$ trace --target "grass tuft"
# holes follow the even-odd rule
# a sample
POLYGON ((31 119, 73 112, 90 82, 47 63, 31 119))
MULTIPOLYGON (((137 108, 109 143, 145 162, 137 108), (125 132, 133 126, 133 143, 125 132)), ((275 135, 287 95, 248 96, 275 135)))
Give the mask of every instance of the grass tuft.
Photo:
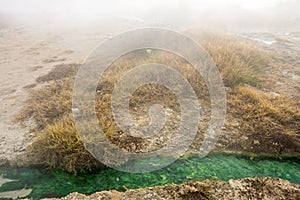
POLYGON ((251 137, 247 144, 242 145, 250 151, 255 151, 255 153, 262 153, 260 152, 281 154, 282 153, 293 153, 297 152, 300 133, 300 114, 299 103, 285 97, 273 97, 263 93, 254 88, 247 86, 240 86, 233 91, 229 96, 228 103, 228 114, 233 115, 234 118, 240 120, 240 126, 239 131, 244 134, 251 137), (254 149, 252 139, 260 141, 254 149), (288 151, 290 152, 283 152, 288 151))
POLYGON ((30 157, 33 159, 34 163, 37 163, 48 166, 51 168, 56 168, 65 170, 72 173, 91 171, 96 168, 103 167, 103 165, 90 154, 85 148, 77 132, 73 121, 71 116, 65 116, 62 120, 46 127, 44 133, 40 135, 30 147, 30 157))
POLYGON ((221 73, 224 83, 228 87, 235 87, 240 85, 247 84, 254 86, 258 86, 262 80, 261 74, 264 74, 265 70, 270 64, 271 59, 273 54, 269 52, 246 40, 240 38, 234 35, 228 33, 214 32, 208 32, 202 31, 200 32, 189 32, 188 34, 190 35, 198 41, 210 55, 216 64, 221 73))
POLYGON ((50 72, 45 75, 38 77, 36 81, 39 83, 42 83, 51 81, 56 80, 60 80, 69 77, 74 77, 76 74, 80 66, 79 64, 73 63, 71 64, 62 64, 54 66, 54 67, 50 72))
POLYGON ((22 121, 27 120, 30 118, 34 118, 38 130, 43 130, 47 126, 52 124, 60 120, 67 114, 71 113, 71 103, 73 82, 73 78, 65 78, 65 79, 53 81, 41 89, 36 90, 31 92, 31 98, 27 102, 25 108, 17 118, 22 121))

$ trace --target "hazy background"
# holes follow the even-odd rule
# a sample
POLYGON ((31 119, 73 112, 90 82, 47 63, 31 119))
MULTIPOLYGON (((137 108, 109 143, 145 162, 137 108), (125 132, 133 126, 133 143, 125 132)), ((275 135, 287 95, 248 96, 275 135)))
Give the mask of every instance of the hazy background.
POLYGON ((117 21, 125 23, 134 23, 137 27, 142 26, 160 26, 178 29, 192 28, 217 28, 232 31, 248 31, 253 30, 268 31, 298 31, 300 28, 300 0, 219 0, 213 0, 209 1, 203 0, 189 0, 185 1, 175 0, 116 0, 102 1, 92 0, 88 1, 80 0, 0 0, 0 24, 6 24, 11 22, 20 23, 44 23, 65 26, 72 26, 82 24, 110 22, 117 21))

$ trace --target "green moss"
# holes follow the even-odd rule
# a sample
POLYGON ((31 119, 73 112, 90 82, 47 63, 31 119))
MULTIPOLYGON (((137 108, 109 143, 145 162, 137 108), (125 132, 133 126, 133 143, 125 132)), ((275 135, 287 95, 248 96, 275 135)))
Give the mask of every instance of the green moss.
POLYGON ((277 177, 288 180, 295 183, 300 184, 300 163, 294 162, 290 160, 281 160, 255 159, 251 161, 247 158, 241 156, 223 155, 210 155, 202 159, 196 155, 190 156, 184 159, 180 159, 163 169, 149 173, 145 173, 137 174, 121 172, 110 168, 100 169, 92 173, 79 173, 76 175, 57 170, 47 171, 35 168, 0 168, 0 174, 5 174, 6 178, 17 180, 16 182, 7 183, 0 188, 0 192, 14 189, 15 188, 27 187, 33 189, 29 197, 36 199, 43 197, 60 197, 76 191, 80 193, 89 194, 98 191, 115 189, 121 191, 133 188, 141 188, 153 186, 162 185, 169 183, 174 183, 178 184, 190 181, 201 181, 206 179, 227 181, 230 179, 236 179, 250 177, 257 177, 262 176, 277 177))

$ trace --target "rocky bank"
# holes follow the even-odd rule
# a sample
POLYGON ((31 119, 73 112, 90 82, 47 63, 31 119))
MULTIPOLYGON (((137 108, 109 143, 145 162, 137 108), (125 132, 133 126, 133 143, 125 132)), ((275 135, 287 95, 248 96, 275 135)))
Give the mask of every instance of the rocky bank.
MULTIPOLYGON (((277 178, 261 177, 255 178, 248 178, 237 180, 230 180, 227 182, 206 180, 202 182, 190 182, 179 185, 170 184, 162 186, 159 186, 141 189, 131 189, 124 192, 119 192, 115 190, 98 192, 91 195, 85 195, 77 193, 73 193, 61 199, 64 200, 117 200, 134 200, 138 199, 153 200, 161 200, 172 199, 185 200, 190 199, 201 200, 203 199, 222 200, 248 200, 253 199, 276 200, 284 199, 295 200, 300 199, 300 185, 294 184, 288 181, 277 178)), ((56 199, 46 199, 49 200, 58 200, 56 199)))

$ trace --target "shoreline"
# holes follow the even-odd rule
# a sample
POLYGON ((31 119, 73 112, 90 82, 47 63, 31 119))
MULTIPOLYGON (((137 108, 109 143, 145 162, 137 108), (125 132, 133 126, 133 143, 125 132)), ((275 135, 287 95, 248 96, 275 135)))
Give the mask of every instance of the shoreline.
MULTIPOLYGON (((279 161, 262 159, 258 160, 252 160, 240 157, 236 157, 232 155, 214 155, 201 159, 194 155, 190 155, 190 157, 180 159, 163 169, 149 173, 131 173, 121 172, 110 168, 100 169, 90 172, 73 174, 59 170, 48 170, 40 166, 39 168, 35 167, 25 168, 27 167, 15 168, 0 168, 1 174, 7 174, 3 177, 6 179, 15 180, 15 182, 8 183, 0 191, 0 195, 8 190, 4 188, 10 188, 9 191, 14 191, 21 189, 32 189, 32 193, 28 197, 35 199, 50 197, 62 197, 74 192, 85 194, 90 194, 99 191, 116 190, 123 192, 132 189, 137 190, 141 188, 145 189, 157 186, 160 187, 171 184, 184 184, 188 182, 224 182, 235 181, 241 179, 254 179, 257 177, 270 177, 274 180, 279 178, 292 184, 299 186, 300 173, 296 170, 300 167, 299 163, 288 160, 283 160, 279 161)), ((142 167, 142 163, 136 163, 139 165, 142 167)))
POLYGON ((228 200, 243 199, 298 199, 300 196, 300 185, 293 184, 288 181, 277 178, 263 177, 258 177, 256 178, 247 178, 235 180, 230 180, 226 182, 222 181, 213 181, 207 180, 199 182, 190 182, 178 185, 172 184, 161 186, 137 189, 131 189, 124 192, 119 192, 115 190, 97 192, 90 195, 84 195, 76 192, 62 198, 47 198, 43 200, 56 200, 60 199, 64 200, 79 199, 85 200, 108 199, 112 199, 116 200, 123 199, 179 199, 210 199, 214 200, 224 199, 228 200))

